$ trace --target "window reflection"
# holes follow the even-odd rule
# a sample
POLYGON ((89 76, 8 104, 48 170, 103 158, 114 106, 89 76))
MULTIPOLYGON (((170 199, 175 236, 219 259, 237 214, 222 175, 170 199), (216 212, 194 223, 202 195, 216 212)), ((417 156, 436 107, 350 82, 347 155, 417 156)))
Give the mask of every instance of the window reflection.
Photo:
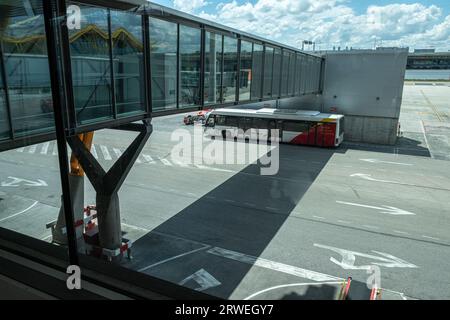
POLYGON ((240 72, 240 83, 239 96, 239 100, 242 101, 250 100, 250 90, 252 82, 253 75, 252 64, 252 59, 253 45, 251 42, 241 41, 240 72))
POLYGON ((10 133, 10 129, 9 125, 7 109, 5 95, 3 79, 2 74, 2 70, 3 66, 0 60, 0 140, 4 139, 9 137, 10 133))
POLYGON ((272 90, 273 72, 274 53, 274 49, 270 47, 266 47, 264 66, 264 98, 271 98, 272 96, 272 90))
POLYGON ((77 119, 78 124, 83 124, 103 119, 112 118, 113 114, 111 96, 111 82, 110 45, 109 46, 110 36, 108 30, 108 13, 107 9, 88 6, 77 4, 80 8, 81 12, 81 30, 73 29, 69 31, 70 48, 72 63, 72 75, 74 99, 77 119))
MULTIPOLYGON (((15 134, 19 135, 28 134, 31 130, 35 133, 49 131, 54 127, 53 120, 53 108, 51 94, 44 22, 42 10, 42 3, 37 1, 10 1, 0 3, 2 19, 0 26, 0 37, 5 65, 5 69, 9 90, 12 117, 14 122, 15 134)), ((4 102, 4 93, 0 93, 0 100, 4 102)), ((0 128, 5 127, 4 123, 0 128)))
POLYGON ((263 50, 263 46, 258 44, 254 44, 253 49, 253 60, 251 84, 251 100, 261 99, 262 72, 263 62, 263 56, 264 52, 263 50))
POLYGON ((177 24, 150 17, 150 41, 151 59, 152 81, 151 85, 152 93, 152 99, 153 111, 168 109, 173 109, 177 107, 177 24))
POLYGON ((276 98, 281 96, 280 95, 281 73, 282 65, 282 53, 281 49, 277 48, 276 47, 274 54, 273 78, 272 89, 272 97, 276 98))
POLYGON ((234 102, 236 99, 237 65, 237 58, 238 44, 237 39, 224 36, 224 65, 223 88, 223 103, 234 102))
POLYGON ((201 30, 182 25, 180 27, 180 42, 179 46, 180 54, 180 107, 185 107, 197 105, 200 105, 200 67, 201 61, 200 56, 201 46, 201 30))
POLYGON ((290 58, 290 53, 287 51, 283 51, 282 69, 282 73, 281 92, 281 96, 285 97, 288 93, 289 70, 290 58))
POLYGON ((221 92, 222 70, 222 56, 223 44, 222 35, 217 34, 209 32, 206 32, 205 49, 205 83, 204 98, 205 104, 216 104, 221 102, 221 92))
POLYGON ((301 70, 302 56, 299 54, 297 54, 296 61, 296 70, 295 89, 295 94, 298 95, 301 93, 301 79, 302 75, 301 70))
POLYGON ((291 52, 290 55, 289 61, 290 61, 289 67, 289 71, 288 90, 288 95, 290 95, 291 96, 295 94, 295 85, 296 65, 296 57, 295 53, 291 52))
POLYGON ((144 77, 143 50, 142 20, 141 16, 125 12, 111 11, 111 24, 113 44, 113 53, 116 103, 118 115, 123 115, 145 111, 145 107, 144 90, 143 86, 145 82, 144 77))

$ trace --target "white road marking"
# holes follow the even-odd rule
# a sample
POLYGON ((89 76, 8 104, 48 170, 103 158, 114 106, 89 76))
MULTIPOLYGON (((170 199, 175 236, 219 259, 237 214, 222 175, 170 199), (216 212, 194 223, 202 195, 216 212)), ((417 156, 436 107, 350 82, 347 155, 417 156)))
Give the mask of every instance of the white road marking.
POLYGON ((173 165, 169 160, 165 159, 160 159, 161 162, 166 166, 173 166, 173 165))
POLYGON ((38 145, 34 145, 30 146, 30 147, 28 151, 28 153, 33 154, 36 152, 37 146, 38 145))
POLYGON ((422 237, 426 239, 434 240, 438 241, 441 239, 437 238, 423 235, 422 237))
POLYGON ((120 149, 114 148, 113 147, 113 152, 116 154, 117 158, 120 158, 122 154, 122 151, 120 149))
POLYGON ((91 154, 95 157, 93 158, 98 159, 98 156, 95 145, 93 144, 91 148, 91 154))
POLYGON ((362 226, 370 229, 381 229, 379 227, 368 225, 364 225, 362 226))
POLYGON ((370 174, 355 173, 357 174, 353 174, 349 177, 358 177, 367 180, 376 182, 391 183, 397 184, 401 184, 401 183, 396 181, 384 180, 372 178, 370 174))
POLYGON ((377 254, 380 256, 371 255, 348 250, 333 247, 319 244, 314 244, 315 248, 316 247, 333 251, 341 255, 342 260, 340 262, 331 256, 330 261, 336 264, 346 270, 370 270, 373 265, 381 266, 391 268, 418 268, 418 266, 414 265, 392 255, 372 250, 372 252, 377 254), (382 262, 373 262, 369 265, 355 266, 354 264, 357 256, 359 257, 382 262))
POLYGON ((2 187, 19 187, 22 182, 23 182, 25 186, 36 187, 47 187, 48 185, 44 180, 38 179, 37 181, 33 181, 25 179, 10 176, 10 177, 7 178, 13 180, 9 182, 3 181, 1 184, 2 187))
POLYGON ((203 170, 207 170, 221 172, 233 173, 235 171, 230 170, 217 168, 205 166, 203 165, 195 165, 195 167, 197 167, 199 169, 203 170))
POLYGON ((182 286, 192 280, 196 282, 201 286, 197 288, 194 290, 199 291, 204 291, 211 288, 216 287, 221 285, 221 282, 219 281, 204 269, 200 269, 199 271, 181 281, 181 282, 178 284, 182 286))
POLYGON ((33 204, 24 210, 20 212, 16 213, 2 219, 0 219, 0 223, 17 216, 22 214, 25 213, 30 210, 34 207, 40 202, 36 201, 33 204))
POLYGON ((413 164, 403 163, 397 162, 385 161, 374 159, 361 159, 359 160, 371 163, 381 163, 390 164, 406 166, 413 166, 413 164))
POLYGON ((341 280, 343 281, 326 282, 314 283, 296 283, 292 284, 280 285, 268 288, 257 292, 242 300, 250 300, 264 293, 275 290, 284 288, 293 287, 310 286, 331 285, 340 285, 343 283, 344 279, 341 280))
POLYGON ((23 148, 19 148, 15 151, 22 153, 24 152, 25 148, 26 147, 21 147, 23 148))
POLYGON ((54 143, 52 153, 53 156, 56 156, 58 154, 58 150, 57 143, 54 143))
POLYGON ((394 207, 388 206, 377 207, 375 206, 366 205, 354 203, 341 201, 336 201, 336 203, 345 205, 361 207, 365 208, 378 210, 382 212, 381 213, 385 214, 396 215, 415 215, 417 214, 411 212, 394 207))
POLYGON ((351 224, 351 222, 349 221, 342 220, 338 220, 339 223, 346 224, 351 224))
POLYGON ((142 154, 144 155, 142 155, 145 160, 146 161, 150 164, 154 164, 155 163, 152 157, 148 155, 142 154))
POLYGON ((45 142, 42 147, 41 152, 41 154, 47 154, 50 144, 50 142, 45 142))
POLYGON ((288 274, 318 282, 329 281, 341 280, 340 278, 317 272, 293 266, 264 259, 228 250, 216 247, 207 251, 208 253, 225 258, 256 266, 288 274))
POLYGON ((110 161, 112 160, 112 158, 107 147, 103 145, 100 145, 101 151, 103 155, 105 160, 110 161))
POLYGON ((204 250, 210 247, 209 245, 204 245, 203 247, 195 249, 173 257, 160 261, 144 268, 139 269, 138 272, 143 272, 147 270, 166 263, 191 254, 197 252, 204 250))
POLYGON ((394 233, 405 235, 409 235, 409 233, 402 231, 397 230, 393 230, 394 233))
POLYGON ((435 159, 435 157, 431 151, 431 149, 427 138, 425 126, 423 120, 420 121, 423 132, 424 138, 425 143, 428 150, 432 158, 435 159))
POLYGON ((326 218, 319 216, 313 216, 314 218, 322 220, 326 220, 326 218))

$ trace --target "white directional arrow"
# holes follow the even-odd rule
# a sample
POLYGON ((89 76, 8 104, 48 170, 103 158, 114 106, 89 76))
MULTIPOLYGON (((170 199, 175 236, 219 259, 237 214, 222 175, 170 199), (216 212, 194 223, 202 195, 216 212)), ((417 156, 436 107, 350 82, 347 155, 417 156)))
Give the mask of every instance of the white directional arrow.
POLYGON ((191 280, 195 281, 196 282, 201 286, 195 289, 195 290, 199 291, 203 291, 221 285, 221 282, 220 282, 204 269, 201 269, 185 279, 178 284, 182 286, 184 285, 191 280))
POLYGON ((392 255, 372 250, 372 252, 379 256, 371 255, 357 252, 318 244, 314 244, 315 248, 316 247, 333 251, 341 255, 341 262, 331 256, 330 261, 336 264, 346 270, 370 270, 373 265, 385 267, 390 268, 418 268, 418 266, 405 261, 392 255), (356 257, 366 258, 372 261, 370 265, 355 266, 356 257))
POLYGON ((382 180, 373 178, 372 177, 370 174, 366 174, 356 173, 357 174, 353 174, 349 177, 358 177, 366 180, 378 182, 390 183, 399 184, 399 182, 386 180, 382 180))
POLYGON ((36 180, 38 181, 33 181, 25 179, 14 177, 9 177, 7 178, 12 180, 8 182, 5 181, 1 183, 2 188, 3 187, 19 187, 22 182, 24 186, 36 187, 45 187, 49 185, 44 181, 40 179, 36 180))
POLYGON ((397 165, 408 166, 413 166, 413 164, 404 163, 396 162, 385 161, 374 159, 361 159, 359 160, 371 163, 381 163, 397 165))
POLYGON ((336 203, 347 205, 360 207, 378 210, 385 214, 396 215, 415 215, 417 214, 411 212, 394 207, 388 206, 377 207, 375 206, 366 205, 354 203, 341 201, 336 201, 336 203))

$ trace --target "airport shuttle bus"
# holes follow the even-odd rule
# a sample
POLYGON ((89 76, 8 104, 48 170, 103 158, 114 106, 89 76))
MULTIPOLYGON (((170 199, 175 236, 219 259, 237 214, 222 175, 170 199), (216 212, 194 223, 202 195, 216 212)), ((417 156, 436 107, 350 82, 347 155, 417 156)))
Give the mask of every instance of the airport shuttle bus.
POLYGON ((274 138, 283 143, 324 147, 337 147, 344 141, 344 116, 335 114, 325 114, 315 111, 294 110, 262 108, 258 110, 252 109, 237 109, 228 108, 224 109, 216 109, 208 114, 205 126, 205 134, 214 137, 222 137, 225 139, 233 139, 242 138, 246 139, 271 140, 274 138), (271 133, 273 129, 277 129, 280 137, 272 137, 271 133))

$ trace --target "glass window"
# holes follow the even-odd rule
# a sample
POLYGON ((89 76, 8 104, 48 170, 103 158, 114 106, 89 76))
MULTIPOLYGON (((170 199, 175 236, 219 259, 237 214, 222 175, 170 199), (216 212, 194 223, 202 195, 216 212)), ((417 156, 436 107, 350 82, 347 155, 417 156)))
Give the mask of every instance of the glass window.
POLYGON ((283 128, 285 131, 298 132, 305 132, 309 130, 309 124, 305 122, 286 121, 285 120, 283 124, 283 128))
POLYGON ((150 39, 151 61, 152 83, 151 82, 152 96, 152 107, 153 111, 177 108, 177 28, 177 24, 150 17, 150 39))
POLYGON ((1 75, 2 70, 3 66, 0 60, 0 140, 3 139, 8 138, 10 135, 10 129, 7 110, 4 87, 3 78, 1 75))
POLYGON ((72 64, 72 72, 74 99, 77 118, 77 122, 80 124, 91 122, 113 117, 111 93, 111 68, 109 51, 110 47, 109 41, 110 37, 108 30, 108 9, 87 6, 83 5, 79 5, 81 12, 81 29, 75 29, 69 30, 71 58, 72 64))
POLYGON ((272 88, 273 72, 274 53, 274 49, 270 47, 266 47, 265 55, 264 68, 264 98, 271 98, 272 96, 272 88))
POLYGON ((307 70, 307 56, 303 56, 302 58, 301 75, 302 73, 301 80, 301 92, 302 94, 306 94, 306 87, 308 75, 307 70))
POLYGON ((272 97, 277 99, 280 95, 280 84, 281 78, 282 58, 282 53, 281 49, 276 48, 274 52, 274 59, 273 74, 272 93, 272 97))
MULTIPOLYGON (((42 2, 34 1, 10 1, 1 5, 0 10, 1 19, 0 26, 0 36, 2 43, 5 68, 8 86, 11 111, 16 135, 20 135, 50 131, 54 128, 53 105, 52 100, 45 32, 42 2)), ((4 100, 4 92, 0 99, 4 100)))
POLYGON ((302 75, 301 70, 302 56, 299 54, 297 54, 296 62, 296 66, 295 70, 296 70, 295 89, 295 93, 296 95, 300 95, 301 93, 301 79, 302 75))
POLYGON ((221 92, 222 70, 222 64, 223 36, 221 35, 210 32, 206 32, 205 49, 205 83, 204 98, 205 104, 217 104, 221 102, 221 92))
POLYGON ((268 119, 262 119, 254 118, 253 121, 253 128, 258 129, 268 129, 268 119))
POLYGON ((111 11, 111 25, 113 40, 113 53, 116 103, 118 115, 122 115, 145 111, 145 91, 143 86, 145 83, 143 57, 143 47, 142 20, 141 16, 126 12, 111 11))
POLYGON ((284 51, 283 53, 282 66, 282 73, 281 92, 281 96, 287 96, 288 92, 289 74, 290 54, 288 51, 284 51))
MULTIPOLYGON (((28 0, 17 0, 13 1, 0 1, 0 39, 3 58, 0 64, 0 86, 0 139, 9 137, 10 126, 6 106, 5 86, 7 85, 11 104, 11 113, 14 123, 16 136, 28 137, 37 133, 52 131, 54 127, 53 109, 44 23, 42 1, 28 0)), ((68 244, 60 222, 60 228, 51 229, 46 226, 60 217, 61 201, 60 170, 56 155, 56 141, 48 141, 40 144, 30 145, 0 153, 0 229, 6 229, 14 232, 14 242, 24 245, 22 240, 26 238, 27 246, 32 247, 34 243, 42 246, 41 240, 49 243, 68 244), (28 237, 35 240, 29 242, 28 237)), ((8 295, 4 286, 0 285, 2 293, 8 295)), ((45 254, 52 255, 52 250, 47 250, 45 254)))
POLYGON ((263 50, 263 46, 258 44, 253 44, 253 62, 251 81, 251 100, 261 99, 262 72, 263 60, 263 56, 264 52, 263 50))
POLYGON ((295 94, 295 87, 296 67, 296 54, 292 52, 293 53, 290 53, 289 75, 288 86, 288 95, 292 96, 293 95, 295 94))
POLYGON ((241 43, 240 67, 240 83, 239 96, 239 100, 242 101, 250 100, 250 92, 253 74, 253 70, 252 69, 253 65, 252 63, 253 45, 251 42, 243 41, 241 43))
POLYGON ((226 126, 234 127, 238 127, 238 118, 233 116, 227 116, 226 119, 226 126))
POLYGON ((180 42, 179 46, 180 54, 180 89, 179 104, 180 108, 193 106, 201 104, 200 97, 200 89, 201 43, 201 33, 200 29, 190 27, 182 25, 180 25, 180 42))
POLYGON ((236 91, 237 69, 237 52, 238 46, 237 39, 225 36, 224 39, 224 65, 223 88, 223 102, 225 103, 234 102, 236 98, 236 91))
POLYGON ((216 116, 216 120, 215 121, 217 125, 221 126, 225 126, 226 124, 226 117, 224 116, 216 116))

